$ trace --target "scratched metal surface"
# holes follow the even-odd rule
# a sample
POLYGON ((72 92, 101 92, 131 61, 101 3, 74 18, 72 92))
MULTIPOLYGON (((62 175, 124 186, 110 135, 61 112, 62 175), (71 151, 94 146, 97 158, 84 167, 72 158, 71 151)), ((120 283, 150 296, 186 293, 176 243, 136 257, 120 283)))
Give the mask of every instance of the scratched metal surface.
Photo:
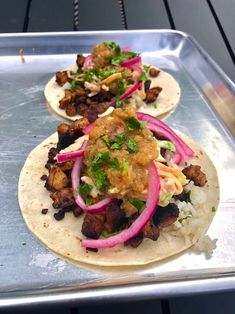
MULTIPOLYGON (((177 294, 175 284, 176 280, 222 277, 235 272, 235 210, 235 197, 233 179, 235 175, 235 145, 233 139, 212 108, 212 102, 218 99, 210 96, 217 90, 217 86, 223 87, 231 97, 234 97, 234 85, 191 39, 182 33, 170 31, 129 31, 127 32, 73 33, 61 34, 37 34, 0 36, 0 193, 0 304, 11 305, 12 301, 6 302, 7 298, 17 294, 14 304, 17 304, 17 297, 23 296, 32 291, 31 297, 44 292, 47 297, 54 288, 61 292, 71 288, 82 289, 98 288, 93 296, 99 296, 99 287, 111 284, 113 293, 109 298, 115 299, 115 290, 120 284, 141 283, 142 288, 135 293, 136 298, 148 293, 145 287, 145 283, 171 283, 165 294, 177 294), (48 111, 43 94, 43 88, 54 72, 73 64, 77 52, 87 53, 95 43, 113 40, 136 51, 142 52, 144 61, 156 65, 172 74, 178 81, 181 87, 182 95, 179 107, 167 120, 170 125, 186 133, 204 148, 217 167, 221 188, 221 202, 214 220, 209 230, 209 236, 213 239, 217 239, 217 246, 211 258, 197 253, 192 249, 171 259, 144 267, 124 268, 98 268, 81 265, 73 265, 50 252, 34 238, 27 228, 21 215, 17 199, 17 188, 19 173, 29 152, 39 143, 53 132, 61 120, 48 111), (24 48, 24 61, 19 55, 19 48, 24 48)), ((181 292, 194 292, 195 280, 189 287, 181 286, 181 292)), ((235 286, 234 281, 228 285, 228 289, 235 286)), ((226 101, 225 96, 220 95, 221 101, 226 101)), ((47 303, 49 299, 45 298, 42 302, 47 303)), ((209 289, 213 290, 212 284, 209 289)))

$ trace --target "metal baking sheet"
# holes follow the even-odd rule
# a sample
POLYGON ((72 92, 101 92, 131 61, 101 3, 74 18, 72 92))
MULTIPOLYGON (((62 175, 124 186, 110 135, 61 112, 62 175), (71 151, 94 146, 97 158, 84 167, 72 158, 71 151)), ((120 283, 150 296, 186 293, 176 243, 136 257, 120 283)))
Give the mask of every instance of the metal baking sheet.
POLYGON ((227 120, 223 122, 214 109, 221 106, 228 109, 228 104, 234 103, 234 85, 195 41, 189 36, 180 32, 164 30, 151 31, 124 31, 60 33, 14 34, 0 35, 0 148, 0 240, 0 307, 9 306, 70 301, 80 303, 165 297, 207 291, 225 290, 235 288, 235 195, 234 191, 235 165, 235 147, 234 138, 226 126, 227 120), (93 267, 83 264, 75 265, 48 251, 28 230, 21 215, 17 199, 17 188, 19 173, 29 152, 40 142, 54 132, 61 119, 50 113, 47 108, 43 94, 44 86, 55 72, 73 64, 77 53, 89 53, 94 45, 104 41, 116 41, 122 46, 142 53, 143 61, 153 64, 171 73, 179 82, 182 92, 181 100, 177 110, 166 120, 171 126, 186 133, 204 148, 217 167, 221 188, 221 203, 208 233, 212 239, 217 239, 217 247, 210 258, 191 249, 170 259, 142 267, 116 268, 93 267))

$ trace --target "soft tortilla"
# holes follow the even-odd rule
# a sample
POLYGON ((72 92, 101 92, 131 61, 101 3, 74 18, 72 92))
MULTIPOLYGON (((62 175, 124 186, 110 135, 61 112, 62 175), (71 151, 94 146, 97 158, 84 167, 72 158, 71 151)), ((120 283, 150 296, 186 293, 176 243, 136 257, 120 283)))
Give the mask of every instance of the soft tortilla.
MULTIPOLYGON (((168 73, 164 71, 160 70, 159 75, 155 78, 150 78, 152 82, 150 88, 160 86, 162 90, 157 99, 154 103, 155 105, 151 104, 147 104, 143 102, 143 104, 138 110, 138 111, 146 113, 156 117, 164 116, 167 113, 171 113, 175 110, 180 98, 181 92, 180 87, 177 81, 168 73)), ((71 117, 66 114, 66 111, 59 108, 59 102, 64 96, 64 90, 70 88, 70 84, 68 82, 62 87, 57 84, 55 80, 55 75, 50 80, 45 87, 44 92, 45 97, 47 101, 49 107, 57 114, 62 117, 73 121, 82 117, 81 115, 76 115, 71 117)), ((74 66, 69 69, 65 70, 75 71, 78 69, 74 66)))
POLYGON ((217 208, 219 200, 219 184, 216 170, 211 161, 204 151, 185 135, 179 134, 191 147, 196 152, 196 156, 192 160, 192 164, 199 164, 207 175, 208 182, 202 189, 206 192, 207 198, 206 202, 197 208, 197 214, 191 219, 189 224, 175 231, 169 227, 161 232, 159 239, 155 242, 149 239, 145 239, 139 247, 135 249, 121 245, 115 247, 111 249, 100 249, 97 253, 90 251, 86 251, 80 244, 80 240, 83 236, 81 232, 83 217, 75 218, 72 213, 66 213, 65 218, 61 221, 56 221, 53 216, 55 212, 52 206, 52 201, 49 196, 49 192, 44 187, 44 182, 39 178, 43 175, 48 173, 44 166, 47 160, 48 149, 56 144, 57 140, 57 135, 53 134, 36 147, 29 155, 22 169, 19 180, 18 194, 20 207, 25 221, 28 227, 37 238, 51 250, 73 261, 84 262, 90 264, 106 266, 143 265, 164 259, 185 250, 190 247, 200 239, 206 232, 213 218, 214 214, 212 207, 217 208), (44 208, 48 208, 48 212, 45 216, 40 212, 44 208))

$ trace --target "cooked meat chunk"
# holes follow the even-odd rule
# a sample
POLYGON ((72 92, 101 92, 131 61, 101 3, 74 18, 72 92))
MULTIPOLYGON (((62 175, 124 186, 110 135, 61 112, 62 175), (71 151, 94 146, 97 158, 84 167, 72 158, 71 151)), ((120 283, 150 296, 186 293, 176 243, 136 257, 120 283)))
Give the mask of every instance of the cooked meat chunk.
POLYGON ((52 147, 52 149, 51 147, 48 153, 48 162, 52 164, 54 164, 56 162, 55 157, 58 153, 60 151, 56 148, 52 147))
POLYGON ((72 170, 74 163, 74 161, 72 160, 69 161, 61 163, 60 164, 59 166, 61 170, 65 172, 68 171, 72 170))
POLYGON ((88 109, 88 106, 85 104, 82 103, 78 105, 77 108, 77 114, 82 115, 80 116, 84 116, 84 115, 88 109))
POLYGON ((76 205, 72 206, 73 215, 76 217, 79 217, 83 212, 83 210, 75 204, 76 205))
POLYGON ((104 102, 108 102, 112 100, 114 96, 113 94, 108 91, 104 91, 102 88, 101 90, 98 94, 91 97, 91 100, 94 102, 102 103, 104 102))
POLYGON ((160 72, 161 71, 155 68, 150 68, 149 71, 149 76, 152 77, 157 77, 159 74, 160 72))
POLYGON ((68 80, 68 76, 66 71, 59 71, 57 72, 56 73, 56 82, 59 84, 57 85, 63 86, 68 80))
POLYGON ((73 194, 73 192, 72 188, 65 188, 61 190, 50 194, 50 196, 53 201, 53 202, 52 206, 57 209, 62 208, 64 208, 73 205, 75 201, 73 194))
POLYGON ((104 224, 105 229, 108 233, 112 233, 118 230, 122 226, 125 221, 125 214, 124 210, 120 208, 120 206, 116 203, 111 203, 106 209, 106 217, 105 226, 104 224))
POLYGON ((55 166, 50 170, 45 186, 49 191, 57 191, 62 189, 68 186, 70 181, 69 180, 65 173, 61 170, 59 166, 55 166))
POLYGON ((141 233, 132 238, 128 240, 123 244, 126 246, 130 246, 134 248, 136 248, 140 245, 143 240, 143 234, 141 233))
POLYGON ((207 181, 207 179, 206 174, 201 171, 201 167, 197 165, 190 165, 182 170, 182 171, 187 178, 193 181, 196 186, 200 186, 201 187, 205 185, 207 181))
POLYGON ((84 117, 88 119, 91 123, 95 121, 97 118, 99 114, 101 114, 107 110, 108 106, 108 104, 106 103, 92 103, 87 111, 85 112, 84 117))
POLYGON ((158 238, 160 234, 160 230, 157 226, 156 227, 153 223, 151 219, 150 222, 149 220, 145 226, 144 225, 143 231, 143 235, 144 237, 152 239, 154 241, 156 241, 158 238))
POLYGON ((68 106, 69 105, 73 103, 76 95, 74 92, 67 91, 66 90, 65 95, 59 102, 59 108, 62 109, 66 109, 68 106))
POLYGON ((82 233, 87 237, 93 239, 98 239, 103 231, 104 227, 105 216, 102 214, 86 214, 82 225, 82 233))
POLYGON ((84 135, 82 131, 82 128, 86 127, 89 123, 88 119, 84 118, 81 119, 73 121, 71 125, 69 125, 65 123, 60 124, 58 128, 57 129, 59 140, 57 146, 58 149, 60 150, 65 148, 72 144, 78 138, 84 135))
POLYGON ((162 88, 160 87, 155 87, 148 89, 146 92, 146 100, 145 98, 146 103, 150 103, 155 101, 157 98, 159 94, 162 90, 162 88))
POLYGON ((77 55, 76 63, 79 69, 82 68, 86 58, 82 55, 77 54, 79 55, 77 55))
POLYGON ((145 92, 150 89, 151 84, 151 80, 146 80, 144 83, 144 88, 145 92))
POLYGON ((77 114, 77 110, 74 104, 68 104, 65 110, 67 115, 71 117, 76 115, 77 114))
POLYGON ((158 206, 158 207, 153 217, 153 221, 154 225, 160 228, 163 228, 174 223, 177 219, 179 215, 179 210, 176 204, 172 203, 170 203, 165 207, 158 206))

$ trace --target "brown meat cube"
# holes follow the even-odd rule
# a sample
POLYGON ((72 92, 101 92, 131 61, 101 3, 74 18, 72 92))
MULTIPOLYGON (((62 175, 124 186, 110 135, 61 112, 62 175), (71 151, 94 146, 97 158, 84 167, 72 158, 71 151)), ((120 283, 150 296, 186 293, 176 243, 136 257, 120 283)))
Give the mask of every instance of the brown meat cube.
POLYGON ((146 80, 144 83, 144 88, 145 92, 150 89, 151 84, 151 80, 146 80))
POLYGON ((52 206, 57 209, 60 208, 64 208, 73 205, 75 201, 73 194, 73 192, 72 188, 65 188, 61 190, 50 194, 50 196, 53 201, 53 202, 52 206))
POLYGON ((75 217, 79 217, 83 212, 83 210, 75 204, 76 205, 72 207, 73 214, 75 217))
POLYGON ((146 92, 146 100, 145 98, 146 103, 150 103, 155 101, 157 98, 159 94, 162 90, 162 88, 160 87, 155 87, 148 89, 146 92))
POLYGON ((82 55, 77 54, 79 55, 77 55, 76 63, 79 69, 83 67, 84 62, 86 58, 82 55))
POLYGON ((63 86, 68 80, 68 76, 66 71, 59 71, 57 72, 56 73, 56 82, 59 84, 57 85, 63 86))
POLYGON ((205 185, 207 181, 207 179, 206 174, 201 171, 201 167, 197 165, 190 165, 182 170, 182 171, 187 178, 193 181, 196 186, 200 186, 201 187, 205 185))
POLYGON ((102 89, 101 90, 98 94, 91 97, 91 99, 92 101, 100 103, 107 102, 111 101, 113 99, 114 95, 108 91, 106 91, 102 89))
POLYGON ((124 243, 125 246, 130 246, 134 248, 136 248, 142 243, 143 239, 143 234, 141 233, 139 234, 134 237, 130 239, 125 242, 124 243))
POLYGON ((82 119, 78 119, 72 122, 69 129, 70 134, 75 134, 82 129, 88 126, 89 125, 89 121, 85 118, 80 118, 82 119))
POLYGON ((125 221, 125 214, 124 210, 120 208, 120 206, 116 203, 111 203, 106 209, 106 217, 105 226, 104 224, 105 229, 108 233, 112 233, 118 230, 122 226, 125 221))
POLYGON ((78 105, 77 110, 77 114, 81 115, 82 117, 88 109, 88 106, 85 104, 82 103, 78 105))
POLYGON ((65 173, 61 170, 59 166, 56 166, 51 169, 50 170, 45 186, 48 190, 53 191, 57 191, 62 189, 68 186, 69 182, 70 182, 68 178, 65 173))
POLYGON ((85 112, 84 117, 86 117, 91 123, 95 121, 98 117, 99 114, 101 114, 107 110, 108 106, 108 104, 106 103, 92 103, 87 111, 85 112))
POLYGON ((72 160, 65 162, 59 164, 60 169, 65 172, 68 171, 72 170, 74 163, 74 161, 72 160))
POLYGON ((154 225, 160 228, 163 228, 174 223, 177 219, 179 215, 179 210, 176 204, 172 203, 170 203, 165 207, 163 207, 159 206, 153 216, 153 221, 154 225))
POLYGON ((60 151, 56 148, 52 147, 52 149, 51 147, 48 153, 48 162, 54 164, 56 162, 55 157, 58 153, 60 151))
POLYGON ((87 98, 87 93, 85 89, 85 88, 80 87, 78 88, 77 88, 75 92, 74 92, 76 97, 86 96, 87 98))
POLYGON ((157 77, 159 75, 160 71, 160 70, 155 69, 157 68, 150 68, 149 72, 149 76, 152 77, 157 77))
POLYGON ((75 93, 69 92, 67 92, 63 98, 59 101, 59 108, 61 109, 65 109, 69 106, 68 105, 72 104, 75 98, 75 93))
POLYGON ((152 219, 150 222, 149 220, 145 226, 144 225, 143 231, 143 235, 144 237, 152 239, 154 241, 156 241, 158 238, 160 234, 160 229, 156 226, 153 224, 152 219))
POLYGON ((102 233, 104 228, 104 226, 105 216, 102 214, 86 214, 82 225, 82 230, 81 230, 83 234, 84 235, 89 238, 94 239, 98 239, 102 233))
POLYGON ((57 130, 59 137, 65 135, 69 130, 69 125, 65 123, 61 123, 57 128, 57 130))
POLYGON ((65 110, 66 110, 66 114, 71 117, 72 116, 76 115, 77 114, 77 110, 74 104, 68 104, 65 110))

